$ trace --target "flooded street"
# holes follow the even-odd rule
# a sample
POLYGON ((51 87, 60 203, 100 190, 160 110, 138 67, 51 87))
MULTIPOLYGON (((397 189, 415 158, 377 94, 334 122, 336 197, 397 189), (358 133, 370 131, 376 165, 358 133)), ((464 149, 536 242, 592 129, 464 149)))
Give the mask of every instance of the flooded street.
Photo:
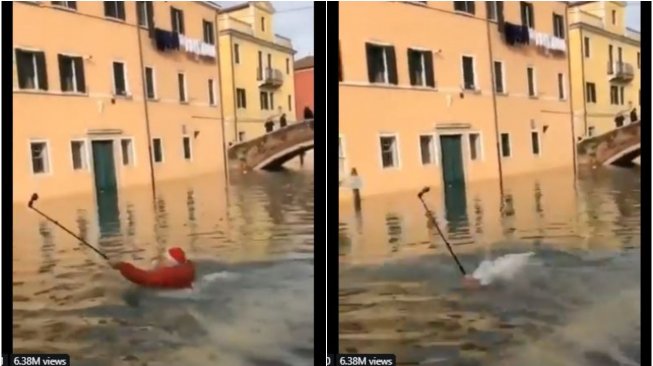
POLYGON ((534 253, 526 266, 513 276, 476 291, 462 288, 458 270, 434 228, 429 225, 417 191, 364 199, 361 213, 355 213, 352 202, 340 202, 340 353, 396 353, 399 365, 564 365, 577 366, 640 365, 640 174, 638 169, 611 169, 591 171, 576 182, 571 172, 548 172, 542 175, 506 179, 504 189, 507 203, 502 210, 498 182, 472 184, 444 199, 441 191, 433 189, 424 197, 468 273, 472 273, 485 260, 493 260, 511 253, 534 253))
POLYGON ((14 207, 13 317, 14 352, 70 353, 73 365, 243 365, 313 365, 314 304, 313 299, 313 204, 314 180, 311 160, 309 167, 276 173, 254 173, 232 177, 228 190, 222 174, 189 180, 158 184, 154 204, 149 187, 121 190, 117 201, 105 200, 96 207, 93 197, 73 197, 62 200, 49 200, 43 196, 37 203, 38 208, 98 247, 111 258, 127 261, 146 267, 169 246, 181 246, 198 265, 195 289, 185 291, 151 291, 138 289, 125 280, 96 254, 22 205, 14 207))

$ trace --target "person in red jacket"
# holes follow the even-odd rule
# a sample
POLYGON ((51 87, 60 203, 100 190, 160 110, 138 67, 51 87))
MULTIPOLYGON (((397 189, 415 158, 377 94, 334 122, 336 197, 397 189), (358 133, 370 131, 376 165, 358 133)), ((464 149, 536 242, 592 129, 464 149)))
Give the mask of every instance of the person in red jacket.
POLYGON ((195 277, 195 271, 193 263, 188 260, 183 250, 178 247, 174 247, 167 250, 165 256, 155 263, 151 270, 144 270, 137 267, 130 263, 120 261, 110 262, 111 266, 122 274, 125 278, 134 283, 144 287, 163 288, 187 288, 191 287, 195 277))

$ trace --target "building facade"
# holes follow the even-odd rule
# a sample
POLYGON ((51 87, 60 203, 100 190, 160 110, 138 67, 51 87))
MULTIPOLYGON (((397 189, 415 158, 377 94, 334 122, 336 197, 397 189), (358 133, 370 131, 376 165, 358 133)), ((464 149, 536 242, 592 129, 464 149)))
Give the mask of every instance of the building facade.
POLYGON ((627 28, 625 24, 627 2, 609 1, 596 2, 577 2, 572 4, 568 10, 570 41, 571 80, 573 95, 573 106, 575 121, 575 128, 578 133, 578 138, 585 138, 604 133, 630 122, 632 117, 638 118, 641 103, 640 98, 641 85, 640 38, 639 32, 627 28))
MULTIPOLYGON (((339 110, 341 182, 345 182, 354 168, 361 179, 363 196, 406 190, 419 190, 425 185, 437 187, 463 187, 467 183, 559 168, 574 170, 575 151, 568 78, 569 70, 566 17, 567 2, 455 2, 345 2, 340 4, 339 25, 340 42, 339 59, 339 110)), ((349 189, 341 189, 341 198, 349 195, 349 189)))
POLYGON ((304 111, 306 107, 312 112, 314 112, 314 56, 308 56, 295 61, 294 75, 295 79, 295 91, 296 95, 295 112, 297 120, 304 120, 304 111))
POLYGON ((270 2, 250 2, 222 9, 219 21, 219 37, 223 83, 223 95, 225 118, 226 138, 229 143, 241 142, 264 134, 279 127, 279 121, 283 114, 288 122, 294 121, 294 95, 293 56, 295 52, 289 39, 274 33, 273 15, 275 11, 270 2))

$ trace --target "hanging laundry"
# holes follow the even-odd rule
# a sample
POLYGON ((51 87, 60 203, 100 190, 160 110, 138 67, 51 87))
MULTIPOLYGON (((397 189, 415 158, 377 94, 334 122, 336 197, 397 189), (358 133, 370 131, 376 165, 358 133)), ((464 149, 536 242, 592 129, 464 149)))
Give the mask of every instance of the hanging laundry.
POLYGON ((529 31, 528 27, 522 25, 518 25, 507 22, 505 22, 505 28, 504 34, 505 40, 507 44, 512 45, 529 44, 530 37, 529 36, 529 31))
POLYGON ((215 46, 202 42, 199 40, 193 39, 180 34, 179 37, 180 46, 182 50, 193 55, 197 58, 202 57, 209 57, 214 58, 216 57, 215 46))
POLYGON ((179 49, 179 39, 177 34, 172 32, 156 28, 155 27, 154 35, 154 39, 156 47, 159 51, 174 50, 179 49))

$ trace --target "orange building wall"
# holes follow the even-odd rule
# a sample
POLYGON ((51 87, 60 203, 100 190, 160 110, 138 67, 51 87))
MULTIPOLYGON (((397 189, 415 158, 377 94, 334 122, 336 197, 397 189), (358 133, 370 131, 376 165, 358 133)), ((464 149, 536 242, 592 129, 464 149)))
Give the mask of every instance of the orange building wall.
POLYGON ((314 113, 314 72, 312 67, 307 69, 296 70, 294 74, 295 76, 295 111, 297 120, 303 120, 303 112, 305 107, 309 107, 314 113))

